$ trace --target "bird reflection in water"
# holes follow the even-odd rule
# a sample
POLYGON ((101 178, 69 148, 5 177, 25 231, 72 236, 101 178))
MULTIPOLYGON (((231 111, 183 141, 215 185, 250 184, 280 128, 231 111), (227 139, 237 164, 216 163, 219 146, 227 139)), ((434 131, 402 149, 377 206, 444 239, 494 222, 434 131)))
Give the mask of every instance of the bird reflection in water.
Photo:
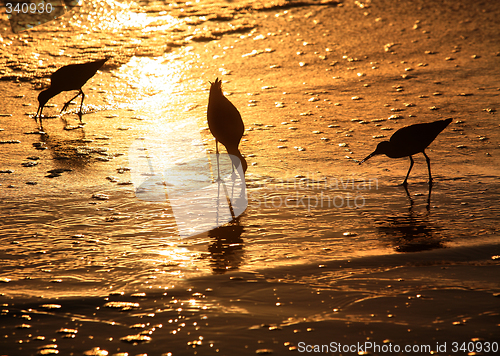
POLYGON ((429 219, 430 213, 430 199, 432 186, 430 183, 426 207, 426 213, 417 213, 414 209, 414 202, 406 186, 405 189, 410 205, 407 213, 403 213, 391 216, 375 221, 378 231, 383 239, 387 239, 397 252, 415 252, 435 249, 440 248, 444 248, 443 239, 440 229, 434 226, 429 219))
MULTIPOLYGON (((221 221, 219 219, 219 209, 221 206, 221 196, 223 191, 224 198, 228 205, 222 203, 222 207, 224 208, 228 207, 233 222, 246 208, 248 204, 246 197, 246 188, 245 181, 236 178, 233 171, 229 179, 217 179, 218 191, 217 189, 216 212, 216 224, 220 225, 221 221), (229 189, 225 182, 230 183, 229 189)), ((219 168, 219 158, 217 154, 217 164, 219 168)), ((238 170, 239 174, 242 170, 238 170)))
POLYGON ((213 272, 217 274, 222 274, 230 270, 238 269, 242 262, 244 253, 243 242, 241 236, 244 231, 244 227, 240 223, 240 216, 228 224, 218 227, 208 232, 208 235, 212 240, 208 248, 210 255, 210 262, 213 272))
POLYGON ((97 161, 104 161, 108 160, 107 147, 96 146, 91 146, 85 136, 85 131, 84 130, 73 131, 69 134, 60 134, 59 132, 49 135, 45 133, 40 134, 38 141, 32 144, 34 149, 38 151, 43 151, 47 150, 51 157, 51 161, 50 165, 52 169, 48 171, 46 177, 51 178, 58 177, 64 172, 79 171, 83 172, 91 166, 97 161))
MULTIPOLYGON (((239 184, 240 192, 235 192, 235 180, 232 178, 231 191, 231 195, 223 179, 217 179, 218 186, 217 203, 216 224, 218 227, 209 231, 208 236, 213 239, 208 248, 211 258, 211 266, 214 273, 221 274, 229 270, 237 269, 241 264, 243 257, 243 239, 241 238, 244 228, 240 223, 241 215, 237 215, 241 211, 245 209, 247 204, 245 189, 245 184, 239 184), (223 197, 227 202, 232 219, 229 223, 220 226, 219 207, 221 206, 221 185, 223 189, 223 197), (237 194, 235 199, 235 193, 237 194)), ((222 205, 223 209, 225 204, 222 205)))
MULTIPOLYGON (((431 196, 432 190, 433 185, 430 181, 428 187, 428 192, 426 205, 426 209, 429 213, 430 209, 431 196)), ((410 202, 410 213, 413 209, 414 202, 413 200, 408 189, 407 185, 403 185, 404 188, 407 196, 410 202)))

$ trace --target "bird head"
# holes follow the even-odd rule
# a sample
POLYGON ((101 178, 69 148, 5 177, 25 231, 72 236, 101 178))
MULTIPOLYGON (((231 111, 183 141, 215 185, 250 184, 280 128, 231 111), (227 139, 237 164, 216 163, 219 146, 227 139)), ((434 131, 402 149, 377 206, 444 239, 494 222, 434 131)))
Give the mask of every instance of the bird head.
POLYGON ((51 98, 54 96, 49 90, 45 90, 41 92, 40 92, 38 96, 39 107, 37 111, 37 116, 41 111, 50 98, 51 98))
POLYGON ((52 96, 51 95, 48 91, 49 90, 45 90, 41 92, 40 92, 38 96, 38 101, 40 106, 44 106, 52 96))
POLYGON ((390 142, 388 141, 381 141, 377 146, 374 152, 373 152, 361 161, 361 162, 358 163, 361 164, 366 161, 372 157, 376 155, 382 154, 386 154, 389 151, 390 147, 390 142))

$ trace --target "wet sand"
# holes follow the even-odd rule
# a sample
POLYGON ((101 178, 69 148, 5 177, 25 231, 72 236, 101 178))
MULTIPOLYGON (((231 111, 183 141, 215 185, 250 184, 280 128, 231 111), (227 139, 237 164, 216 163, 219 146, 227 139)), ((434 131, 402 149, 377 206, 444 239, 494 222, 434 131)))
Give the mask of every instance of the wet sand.
POLYGON ((387 352, 375 352, 377 347, 422 347, 430 347, 429 351, 413 352, 420 355, 429 354, 450 355, 455 342, 467 345, 472 341, 479 345, 497 341, 498 315, 498 265, 493 261, 488 262, 491 252, 499 253, 498 249, 480 247, 473 249, 451 249, 444 254, 433 251, 409 256, 398 255, 328 262, 320 264, 243 273, 237 272, 192 279, 173 288, 160 286, 155 282, 143 293, 128 294, 112 293, 106 297, 96 298, 30 299, 16 298, 14 302, 8 300, 10 311, 4 311, 3 328, 9 332, 4 351, 8 354, 32 354, 55 343, 61 354, 80 354, 84 349, 90 355, 98 354, 96 347, 120 355, 214 354, 286 354, 290 351, 298 351, 307 345, 369 345, 371 341, 373 349, 360 349, 375 355, 387 352), (455 259, 458 254, 463 256, 460 262, 449 264, 441 260, 447 257, 455 259))
MULTIPOLYGON (((68 114, 44 120, 46 135, 25 134, 38 128, 28 114, 36 112, 38 84, 21 79, 0 81, 0 174, 2 267, 1 272, 1 355, 61 354, 88 355, 288 354, 292 350, 307 352, 308 345, 329 345, 326 354, 356 354, 332 346, 374 342, 380 349, 363 350, 372 355, 386 354, 384 347, 399 345, 405 355, 404 345, 430 345, 411 354, 463 355, 490 346, 499 341, 498 195, 500 190, 498 116, 500 47, 497 20, 500 8, 495 3, 441 2, 344 2, 340 7, 332 4, 242 12, 220 27, 242 26, 238 30, 203 40, 189 40, 162 52, 151 37, 141 50, 151 56, 133 57, 116 49, 118 59, 88 82, 83 129, 79 128, 75 105, 68 114), (160 138, 182 123, 195 123, 209 154, 215 149, 205 121, 209 82, 220 76, 229 99, 239 108, 247 129, 241 148, 249 163, 247 182, 249 206, 238 222, 195 236, 180 239, 171 209, 164 204, 136 200, 128 148, 140 137, 160 138), (409 162, 377 156, 359 167, 358 163, 401 126, 450 118, 454 120, 429 148, 435 182, 427 211, 427 171, 424 159, 418 155, 409 182, 410 198, 401 187, 409 162), (321 195, 336 198, 337 205, 317 204, 321 195), (464 345, 475 349, 452 351, 464 345)), ((56 106, 47 108, 46 114, 56 114, 70 94, 52 99, 56 106)), ((101 50, 112 53, 114 45, 107 43, 101 50)), ((3 49, 3 63, 13 50, 3 49)), ((37 42, 43 54, 45 38, 37 42)))

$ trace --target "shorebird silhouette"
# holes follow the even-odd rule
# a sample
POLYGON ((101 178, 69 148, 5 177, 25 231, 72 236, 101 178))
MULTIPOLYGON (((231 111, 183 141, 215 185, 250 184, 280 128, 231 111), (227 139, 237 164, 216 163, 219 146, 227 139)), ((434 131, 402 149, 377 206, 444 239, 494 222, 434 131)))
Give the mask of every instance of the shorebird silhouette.
POLYGON ((406 187, 408 177, 414 164, 413 155, 421 152, 425 157, 427 163, 429 176, 429 184, 432 184, 432 178, 429 158, 424 151, 444 129, 451 123, 452 119, 450 118, 445 120, 441 120, 429 123, 423 123, 411 125, 397 130, 391 137, 389 141, 383 141, 378 144, 374 152, 361 161, 359 165, 375 155, 384 154, 391 158, 399 158, 409 156, 410 160, 410 167, 402 185, 406 187))
POLYGON ((40 129, 43 130, 42 123, 42 111, 47 102, 53 97, 64 91, 79 90, 78 94, 68 101, 62 108, 61 113, 66 110, 72 100, 76 99, 80 95, 82 95, 79 116, 80 121, 82 124, 82 108, 85 95, 82 90, 83 85, 92 77, 96 74, 97 70, 99 70, 109 58, 105 58, 97 61, 80 64, 72 64, 60 68, 51 75, 51 84, 49 88, 41 92, 38 96, 39 105, 35 119, 38 117, 40 121, 40 129))
POLYGON ((221 87, 222 81, 216 78, 215 82, 211 83, 207 113, 208 126, 216 141, 216 150, 217 158, 219 153, 218 148, 218 142, 222 143, 230 156, 233 166, 237 168, 241 162, 244 173, 247 169, 247 162, 240 152, 238 147, 244 132, 244 124, 240 114, 236 107, 224 96, 221 87))

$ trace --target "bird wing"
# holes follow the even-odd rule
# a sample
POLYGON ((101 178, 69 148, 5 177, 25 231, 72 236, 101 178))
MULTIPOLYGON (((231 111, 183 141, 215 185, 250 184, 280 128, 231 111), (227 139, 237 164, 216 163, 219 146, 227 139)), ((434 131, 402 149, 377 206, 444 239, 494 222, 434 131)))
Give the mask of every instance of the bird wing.
POLYGON ((408 155, 412 155, 424 151, 434 140, 445 127, 449 124, 450 120, 441 120, 436 122, 426 123, 422 123, 404 127, 395 132, 390 139, 391 144, 395 147, 400 148, 401 157, 408 155))
POLYGON ((222 95, 214 97, 210 97, 207 113, 207 117, 210 130, 213 136, 229 150, 237 148, 244 132, 244 124, 240 114, 236 107, 226 98, 222 95))
POLYGON ((63 90, 60 91, 79 89, 81 87, 73 88, 73 77, 78 74, 78 70, 79 64, 72 64, 60 68, 54 72, 51 76, 51 85, 59 87, 63 90))
POLYGON ((71 64, 60 68, 51 75, 51 86, 57 86, 61 91, 78 90, 100 69, 107 59, 97 61, 79 64, 71 64))
POLYGON ((426 133, 425 127, 422 126, 426 124, 418 124, 405 127, 398 130, 391 136, 390 140, 391 144, 398 146, 421 146, 423 142, 424 137, 426 133))
POLYGON ((244 131, 244 125, 240 114, 236 107, 226 98, 223 96, 221 102, 209 105, 208 112, 208 120, 210 129, 212 133, 221 143, 225 145, 230 142, 239 143, 244 131))

